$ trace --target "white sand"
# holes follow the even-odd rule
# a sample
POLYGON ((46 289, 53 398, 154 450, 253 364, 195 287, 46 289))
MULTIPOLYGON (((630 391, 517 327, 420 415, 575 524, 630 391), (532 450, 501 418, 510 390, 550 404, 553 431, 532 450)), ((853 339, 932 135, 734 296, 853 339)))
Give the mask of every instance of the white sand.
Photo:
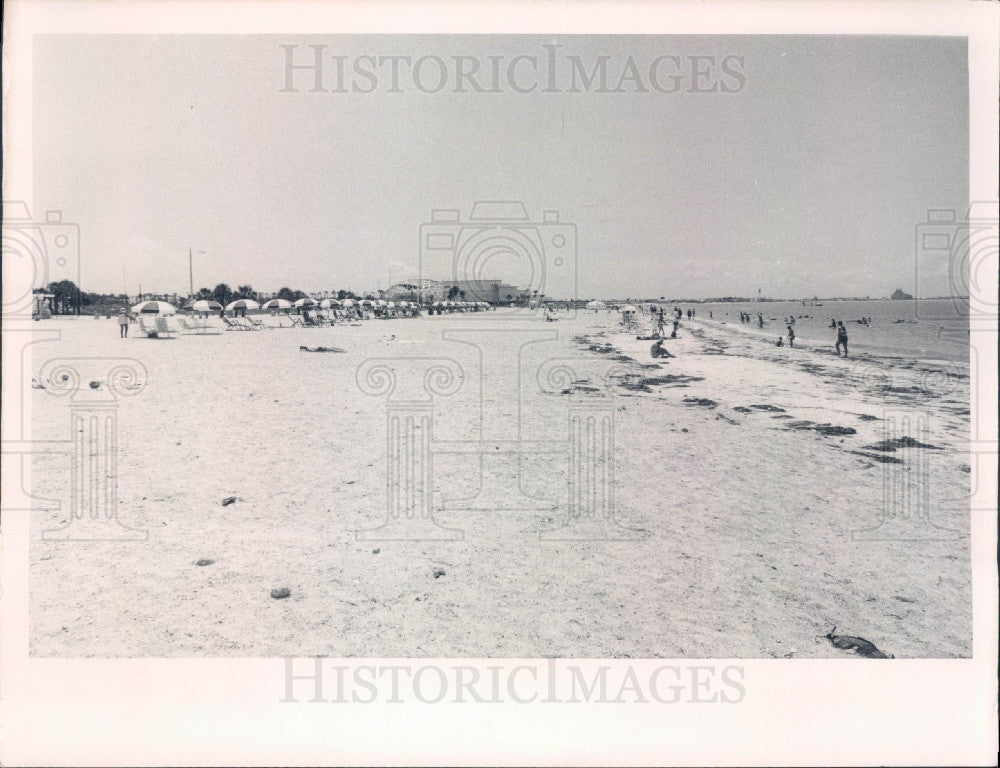
MULTIPOLYGON (((968 657, 971 651, 971 597, 968 534, 968 371, 945 377, 892 368, 893 387, 933 381, 932 393, 878 392, 882 367, 804 350, 778 349, 711 322, 686 323, 668 346, 678 357, 640 374, 701 377, 685 386, 653 385, 648 392, 617 387, 617 513, 622 525, 646 531, 643 541, 541 542, 537 531, 565 513, 566 459, 558 453, 529 459, 521 466, 524 487, 561 504, 555 514, 498 509, 518 506, 514 458, 485 460, 480 512, 440 511, 440 524, 465 530, 462 542, 361 542, 354 531, 379 526, 385 517, 385 400, 359 391, 354 372, 368 357, 452 357, 467 372, 461 391, 439 403, 436 439, 470 438, 480 422, 478 361, 510 360, 510 335, 494 333, 477 348, 442 339, 442 331, 480 324, 468 316, 381 321, 346 327, 119 340, 114 320, 53 321, 63 339, 34 346, 34 376, 51 356, 133 356, 147 365, 150 383, 140 395, 119 402, 119 517, 149 530, 146 542, 50 542, 39 534, 67 519, 70 476, 66 457, 41 456, 32 463, 35 493, 63 500, 62 511, 36 513, 31 550, 31 653, 40 656, 271 656, 275 655, 497 657, 842 657, 822 636, 831 629, 866 638, 896 657, 968 657), (892 413, 931 414, 930 454, 930 528, 908 521, 926 541, 855 541, 850 532, 879 524, 884 464, 849 452, 880 441, 887 407, 892 413), (793 419, 853 427, 858 433, 840 437, 786 428, 793 419), (302 344, 344 347, 346 354, 303 353, 302 344), (779 406, 787 413, 733 410, 756 404, 779 406), (269 592, 288 586, 292 597, 277 601, 269 592), (694 397, 716 400, 716 407, 686 404, 694 397)), ((543 441, 565 441, 567 405, 588 395, 539 392, 532 367, 553 356, 610 357, 573 340, 584 335, 650 366, 649 343, 619 332, 615 315, 589 314, 530 326, 561 337, 526 349, 519 388, 515 369, 483 383, 484 433, 543 441)), ((36 392, 33 439, 66 440, 70 402, 36 392)), ((434 468, 440 492, 452 498, 473 492, 479 474, 478 461, 443 456, 434 468)), ((899 453, 912 471, 917 450, 899 453)))

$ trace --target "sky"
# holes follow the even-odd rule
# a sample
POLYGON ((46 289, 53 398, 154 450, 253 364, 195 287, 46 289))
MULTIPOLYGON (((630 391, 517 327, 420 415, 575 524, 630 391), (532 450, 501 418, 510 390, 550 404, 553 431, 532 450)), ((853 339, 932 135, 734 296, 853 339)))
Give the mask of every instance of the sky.
POLYGON ((968 209, 968 84, 964 38, 797 36, 337 36, 47 35, 34 38, 34 209, 58 209, 80 228, 81 288, 96 292, 188 292, 188 250, 193 248, 194 287, 250 284, 258 290, 373 290, 419 274, 438 279, 496 277, 560 298, 768 296, 888 296, 896 287, 925 296, 949 293, 948 253, 915 255, 916 232, 930 209, 968 209), (474 202, 522 201, 528 220, 506 225, 470 221, 474 202), (389 56, 423 60, 418 73, 397 59, 401 73, 393 84, 389 56), (285 68, 314 63, 318 45, 324 80, 317 89, 313 71, 285 68), (452 236, 433 251, 420 252, 429 231, 452 236), (609 77, 604 88, 583 78, 603 62, 609 77), (432 225, 433 209, 458 209, 453 221, 432 225), (478 68, 472 79, 460 80, 455 67, 478 68), (347 71, 338 90, 336 67, 341 60, 347 71))

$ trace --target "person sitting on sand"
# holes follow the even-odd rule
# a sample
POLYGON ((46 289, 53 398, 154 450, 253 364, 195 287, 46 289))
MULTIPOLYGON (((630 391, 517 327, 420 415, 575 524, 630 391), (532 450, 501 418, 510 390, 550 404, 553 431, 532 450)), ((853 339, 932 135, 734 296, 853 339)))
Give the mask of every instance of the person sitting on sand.
POLYGON ((776 346, 781 347, 783 347, 783 338, 779 336, 776 342, 776 346))
POLYGON ((792 324, 788 324, 787 329, 787 334, 789 341, 789 346, 794 347, 795 334, 793 329, 792 324))
POLYGON ((842 321, 839 321, 837 325, 837 336, 836 349, 839 358, 841 345, 843 347, 845 359, 848 355, 847 347, 848 343, 848 335, 842 321))
POLYGON ((128 314, 125 308, 120 308, 118 315, 118 322, 120 330, 120 338, 124 338, 128 336, 128 330, 130 319, 128 314))
POLYGON ((661 358, 659 357, 669 358, 674 357, 668 350, 663 347, 663 339, 661 338, 656 341, 651 347, 650 351, 653 358, 661 358))

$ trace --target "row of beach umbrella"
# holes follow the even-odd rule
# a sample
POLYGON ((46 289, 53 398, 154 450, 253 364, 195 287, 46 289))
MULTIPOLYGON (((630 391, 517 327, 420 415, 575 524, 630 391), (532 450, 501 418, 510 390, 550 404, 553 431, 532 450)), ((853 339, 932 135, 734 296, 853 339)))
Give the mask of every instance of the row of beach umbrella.
MULTIPOLYGON (((242 310, 289 310, 293 308, 304 308, 317 306, 323 309, 360 307, 364 308, 407 309, 418 306, 417 302, 400 301, 396 302, 379 299, 324 299, 320 301, 310 298, 303 298, 293 302, 283 299, 273 299, 261 304, 251 299, 239 299, 225 305, 225 311, 242 310)), ((144 314, 173 315, 177 310, 171 303, 157 300, 147 300, 132 307, 133 312, 144 314)), ((202 299, 192 303, 188 309, 199 312, 216 312, 223 309, 223 305, 217 301, 202 299)), ((486 302, 463 302, 439 301, 432 304, 436 308, 484 308, 490 305, 486 302)))

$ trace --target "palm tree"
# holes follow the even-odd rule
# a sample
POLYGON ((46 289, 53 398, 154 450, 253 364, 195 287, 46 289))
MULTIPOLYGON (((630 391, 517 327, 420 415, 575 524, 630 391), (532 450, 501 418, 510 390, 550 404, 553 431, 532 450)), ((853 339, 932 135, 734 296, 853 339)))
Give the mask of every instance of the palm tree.
POLYGON ((228 304, 232 297, 232 291, 227 284, 222 283, 216 286, 212 293, 212 297, 221 304, 225 305, 228 304))
POLYGON ((257 294, 250 285, 242 285, 237 288, 235 298, 244 299, 257 299, 257 294))

